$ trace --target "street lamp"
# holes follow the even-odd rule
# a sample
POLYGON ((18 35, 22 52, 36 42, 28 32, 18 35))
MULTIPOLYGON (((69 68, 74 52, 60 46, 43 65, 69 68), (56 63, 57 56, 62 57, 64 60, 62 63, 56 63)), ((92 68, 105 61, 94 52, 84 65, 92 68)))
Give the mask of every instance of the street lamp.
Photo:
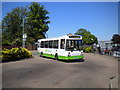
POLYGON ((100 44, 97 44, 97 47, 100 47, 100 44))
POLYGON ((22 47, 25 48, 25 43, 27 36, 27 35, 24 31, 24 19, 26 18, 23 18, 23 33, 22 31, 23 38, 22 47))
POLYGON ((100 48, 100 44, 97 44, 97 49, 99 55, 101 52, 100 48))

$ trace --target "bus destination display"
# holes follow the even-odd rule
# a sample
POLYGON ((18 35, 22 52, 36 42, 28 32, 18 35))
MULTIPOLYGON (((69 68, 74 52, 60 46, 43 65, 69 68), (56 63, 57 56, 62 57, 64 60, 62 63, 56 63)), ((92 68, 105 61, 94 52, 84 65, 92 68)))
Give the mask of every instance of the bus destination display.
POLYGON ((80 36, 69 36, 69 38, 80 38, 80 36))

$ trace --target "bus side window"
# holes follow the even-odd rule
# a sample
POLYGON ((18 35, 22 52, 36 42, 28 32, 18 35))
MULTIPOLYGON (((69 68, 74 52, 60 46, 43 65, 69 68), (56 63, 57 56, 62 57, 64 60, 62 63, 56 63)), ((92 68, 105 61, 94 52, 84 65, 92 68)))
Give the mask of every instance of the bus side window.
POLYGON ((44 41, 41 41, 41 48, 44 48, 44 41))
POLYGON ((53 40, 52 40, 50 41, 49 42, 49 48, 53 48, 53 40))
POLYGON ((49 46, 49 45, 48 41, 45 41, 45 48, 48 48, 49 46))
POLYGON ((40 41, 37 45, 38 49, 40 46, 40 41))
POLYGON ((56 48, 57 50, 58 46, 58 40, 54 40, 53 47, 54 48, 56 48))
POLYGON ((61 39, 61 43, 60 47, 61 49, 65 49, 65 39, 61 39))

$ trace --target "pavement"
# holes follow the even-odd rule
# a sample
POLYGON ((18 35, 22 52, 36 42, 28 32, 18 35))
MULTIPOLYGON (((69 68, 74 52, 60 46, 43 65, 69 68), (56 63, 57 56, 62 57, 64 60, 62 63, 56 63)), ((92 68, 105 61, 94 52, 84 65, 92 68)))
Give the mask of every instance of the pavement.
POLYGON ((37 55, 37 51, 32 51, 33 55, 33 58, 26 59, 19 61, 4 63, 2 65, 2 87, 5 88, 109 88, 110 78, 118 75, 118 62, 117 58, 115 58, 108 56, 104 56, 96 54, 88 53, 84 53, 85 59, 84 57, 84 61, 76 61, 70 62, 58 61, 53 59, 40 57, 37 55))

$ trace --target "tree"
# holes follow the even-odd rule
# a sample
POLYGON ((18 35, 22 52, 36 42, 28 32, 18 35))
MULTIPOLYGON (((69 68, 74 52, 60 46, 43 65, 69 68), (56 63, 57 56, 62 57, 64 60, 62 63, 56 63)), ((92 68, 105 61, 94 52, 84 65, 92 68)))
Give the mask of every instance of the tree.
POLYGON ((95 43, 97 44, 98 42, 97 38, 88 31, 85 29, 78 29, 78 31, 74 34, 77 35, 82 35, 82 44, 85 45, 91 45, 95 43))
POLYGON ((49 20, 48 22, 49 17, 45 15, 49 14, 50 13, 46 10, 45 10, 44 6, 39 4, 35 2, 32 2, 30 6, 28 7, 29 9, 28 18, 28 22, 29 28, 26 30, 30 31, 28 32, 28 36, 29 40, 28 40, 30 43, 35 42, 39 39, 43 38, 47 38, 46 37, 45 35, 49 28, 48 25, 50 22, 49 20))
POLYGON ((3 19, 2 22, 2 44, 13 45, 13 44, 20 45, 22 44, 22 32, 23 26, 22 28, 23 19, 27 14, 27 9, 22 7, 18 7, 14 9, 10 12, 8 13, 7 14, 3 19))
POLYGON ((112 37, 111 42, 112 40, 113 44, 120 44, 120 35, 118 34, 114 34, 112 37))
POLYGON ((1 44, 6 45, 6 44, 9 45, 13 45, 13 44, 22 46, 22 42, 23 28, 23 20, 24 22, 24 33, 27 33, 27 43, 33 43, 37 41, 37 40, 42 38, 46 38, 45 35, 49 28, 48 25, 51 22, 47 20, 50 18, 47 16, 46 15, 50 13, 46 10, 45 10, 44 6, 34 2, 32 2, 29 7, 18 7, 14 9, 5 16, 2 21, 2 41, 3 43, 1 44))
POLYGON ((79 29, 78 30, 75 34, 78 35, 84 35, 86 33, 91 33, 85 29, 81 29, 83 28, 79 29))

